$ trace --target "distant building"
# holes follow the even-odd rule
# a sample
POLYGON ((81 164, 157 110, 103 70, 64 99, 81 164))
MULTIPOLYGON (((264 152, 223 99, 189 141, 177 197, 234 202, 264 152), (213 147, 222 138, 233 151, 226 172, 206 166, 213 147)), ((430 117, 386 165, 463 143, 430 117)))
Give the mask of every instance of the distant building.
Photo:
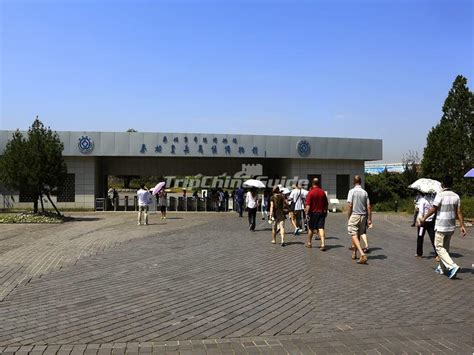
MULTIPOLYGON (((250 176, 261 175, 266 176, 270 179, 311 179, 317 176, 330 198, 346 198, 354 175, 364 175, 364 161, 382 160, 382 139, 364 139, 254 135, 171 133, 111 132, 68 132, 57 132, 64 145, 63 155, 67 165, 68 173, 65 185, 54 198, 54 202, 61 208, 81 208, 94 209, 95 200, 106 196, 108 176, 194 176, 199 174, 207 176, 219 176, 224 173, 230 176, 237 174, 250 176)), ((31 206, 31 200, 22 190, 8 193, 16 207, 24 207, 31 206)), ((0 155, 12 135, 14 131, 0 131, 0 155)))
POLYGON ((405 170, 405 164, 403 163, 365 163, 365 167, 364 169, 365 173, 374 175, 379 174, 387 170, 387 172, 398 173, 403 173, 405 170))

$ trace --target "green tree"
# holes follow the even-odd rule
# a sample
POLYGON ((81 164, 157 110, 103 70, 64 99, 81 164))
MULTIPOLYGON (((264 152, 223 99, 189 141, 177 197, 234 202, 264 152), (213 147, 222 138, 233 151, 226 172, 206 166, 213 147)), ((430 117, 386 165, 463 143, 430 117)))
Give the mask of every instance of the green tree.
POLYGON ((62 152, 64 147, 60 140, 58 135, 49 128, 46 128, 41 121, 37 117, 28 131, 26 139, 18 129, 14 134, 12 138, 7 144, 5 150, 0 158, 0 179, 4 185, 12 189, 19 190, 33 197, 34 213, 38 213, 38 199, 41 203, 42 209, 44 212, 43 199, 45 195, 60 216, 59 211, 51 199, 51 193, 63 185, 66 176, 67 170, 65 162, 62 156, 62 152))
POLYGON ((443 114, 439 123, 434 127, 430 131, 427 138, 427 144, 424 150, 422 165, 422 171, 424 176, 442 181, 443 176, 448 174, 453 176, 455 185, 454 187, 460 194, 473 194, 474 186, 472 179, 464 179, 463 175, 474 166, 474 144, 473 140, 474 116, 474 94, 469 89, 467 85, 467 79, 460 75, 456 77, 442 108, 443 114))

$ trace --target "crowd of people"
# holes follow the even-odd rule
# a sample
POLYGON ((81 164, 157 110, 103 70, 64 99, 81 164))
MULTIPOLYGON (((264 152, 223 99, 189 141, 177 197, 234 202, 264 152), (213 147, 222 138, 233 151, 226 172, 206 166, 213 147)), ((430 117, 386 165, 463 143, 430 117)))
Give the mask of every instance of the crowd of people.
MULTIPOLYGON (((280 234, 280 245, 285 247, 285 222, 288 217, 294 230, 294 235, 298 235, 304 230, 308 231, 305 246, 312 249, 313 236, 319 237, 320 243, 319 249, 325 252, 325 222, 328 211, 328 201, 326 193, 321 189, 319 179, 315 178, 309 191, 304 189, 297 185, 293 186, 291 191, 280 186, 274 187, 270 195, 266 190, 259 199, 256 188, 246 192, 240 187, 235 194, 238 214, 242 217, 245 206, 247 206, 250 231, 255 231, 256 215, 259 206, 262 210, 262 218, 267 218, 272 225, 272 243, 277 244, 277 234, 280 234)), ((459 219, 463 238, 466 233, 459 196, 451 191, 453 180, 450 176, 446 176, 442 184, 443 190, 435 195, 431 193, 421 193, 417 195, 416 203, 415 224, 417 228, 416 257, 422 258, 423 252, 424 234, 428 233, 435 256, 435 261, 439 263, 435 271, 440 274, 445 274, 450 278, 454 278, 460 267, 453 261, 449 254, 450 239, 454 232, 457 218, 459 219)), ((348 205, 348 221, 347 225, 348 233, 351 237, 351 257, 359 264, 367 264, 368 259, 367 255, 370 251, 367 232, 373 226, 372 219, 372 210, 368 193, 361 187, 362 180, 360 176, 356 175, 353 182, 354 186, 348 193, 347 201, 348 205)))
MULTIPOLYGON (((241 218, 246 209, 248 214, 249 231, 255 231, 257 220, 257 212, 260 208, 262 219, 267 219, 272 226, 272 236, 271 243, 286 246, 286 228, 285 224, 288 215, 294 235, 300 235, 304 229, 307 233, 305 247, 312 248, 314 235, 320 239, 319 249, 326 252, 326 244, 325 223, 328 212, 328 200, 326 192, 322 189, 318 178, 314 178, 310 190, 306 190, 296 184, 290 190, 277 185, 271 190, 265 189, 260 195, 255 187, 247 191, 240 187, 232 194, 235 202, 235 210, 241 218), (276 243, 278 234, 281 240, 276 243)), ((459 196, 451 190, 453 180, 450 176, 446 176, 442 183, 443 190, 435 195, 427 193, 418 195, 416 201, 415 224, 417 228, 416 256, 422 258, 423 252, 424 234, 428 233, 438 266, 435 271, 440 274, 445 274, 450 278, 454 278, 460 267, 453 261, 449 254, 450 241, 455 229, 456 218, 460 220, 461 234, 464 238, 466 231, 459 196)), ((367 230, 372 227, 372 210, 368 193, 362 187, 362 178, 357 174, 353 179, 354 187, 349 190, 347 199, 348 209, 348 216, 347 228, 351 243, 352 259, 357 260, 357 264, 367 264, 367 255, 370 251, 367 235, 367 230)), ((137 193, 139 209, 138 216, 138 225, 148 225, 148 211, 153 195, 142 183, 137 193)), ((161 219, 166 219, 167 199, 166 189, 162 189, 157 195, 158 202, 161 212, 161 219)), ((222 204, 225 198, 223 192, 219 199, 222 204)))
MULTIPOLYGON (((270 192, 266 188, 260 197, 255 187, 246 192, 241 186, 235 192, 236 211, 241 218, 246 208, 248 213, 249 231, 255 231, 257 210, 261 209, 263 219, 267 219, 272 226, 272 238, 271 243, 277 244, 277 237, 279 233, 281 246, 286 246, 286 228, 285 224, 288 215, 294 235, 300 235, 304 229, 307 233, 305 245, 308 249, 313 247, 313 237, 317 236, 320 241, 319 250, 326 251, 325 223, 328 212, 329 203, 326 192, 322 189, 318 178, 314 178, 309 191, 296 184, 292 186, 291 190, 276 185, 270 192)), ((348 224, 348 230, 352 238, 352 258, 357 260, 357 252, 361 254, 357 262, 361 264, 367 264, 368 243, 366 229, 372 225, 370 203, 367 192, 361 188, 361 176, 356 176, 354 180, 354 188, 349 191, 348 200, 349 209, 348 224), (360 237, 365 242, 364 249, 360 245, 360 237)))

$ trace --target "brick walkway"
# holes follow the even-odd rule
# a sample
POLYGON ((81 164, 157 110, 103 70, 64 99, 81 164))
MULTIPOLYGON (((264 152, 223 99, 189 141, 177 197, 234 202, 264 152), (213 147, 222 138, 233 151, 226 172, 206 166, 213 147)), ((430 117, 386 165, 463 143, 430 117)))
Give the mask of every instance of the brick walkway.
POLYGON ((416 236, 408 217, 391 214, 377 215, 369 236, 373 252, 369 255, 369 265, 356 265, 350 258, 349 239, 345 231, 345 216, 341 214, 330 215, 327 223, 329 251, 303 248, 303 237, 290 237, 288 247, 270 244, 269 225, 262 222, 254 233, 248 231, 245 219, 240 219, 233 214, 176 214, 164 222, 152 215, 150 227, 136 227, 134 213, 96 213, 59 226, 0 226, 0 291, 5 297, 0 303, 0 352, 30 354, 190 353, 309 353, 439 353, 472 354, 472 310, 473 279, 471 265, 474 254, 471 240, 461 240, 457 231, 451 248, 459 264, 464 267, 455 281, 435 273, 428 237, 425 244, 426 259, 415 259, 416 236))

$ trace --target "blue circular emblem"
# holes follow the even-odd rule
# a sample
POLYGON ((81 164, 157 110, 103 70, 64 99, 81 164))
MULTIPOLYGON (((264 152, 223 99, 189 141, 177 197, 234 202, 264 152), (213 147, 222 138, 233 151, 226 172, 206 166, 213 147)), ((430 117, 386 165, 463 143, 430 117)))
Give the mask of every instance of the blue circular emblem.
POLYGON ((87 154, 92 152, 94 148, 94 144, 91 138, 87 136, 82 136, 79 140, 78 147, 80 152, 84 154, 87 154))
POLYGON ((299 140, 297 143, 297 150, 299 155, 303 157, 308 157, 311 152, 311 147, 308 141, 303 139, 304 140, 299 140))

